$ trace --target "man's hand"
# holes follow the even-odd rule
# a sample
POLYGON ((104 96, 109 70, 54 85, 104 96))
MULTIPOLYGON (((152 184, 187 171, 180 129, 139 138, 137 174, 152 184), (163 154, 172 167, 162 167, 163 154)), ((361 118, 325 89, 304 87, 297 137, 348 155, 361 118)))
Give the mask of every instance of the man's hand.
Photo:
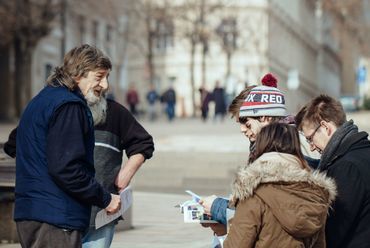
POLYGON ((119 195, 111 194, 112 198, 111 197, 111 202, 109 204, 105 209, 108 214, 113 214, 119 211, 121 204, 120 197, 119 195))
POLYGON ((202 223, 201 225, 206 228, 210 227, 217 236, 222 236, 227 234, 227 230, 226 226, 220 223, 202 223))
POLYGON ((209 196, 201 199, 199 202, 204 208, 205 214, 212 216, 211 215, 211 208, 214 201, 217 197, 216 195, 211 195, 213 196, 209 196))

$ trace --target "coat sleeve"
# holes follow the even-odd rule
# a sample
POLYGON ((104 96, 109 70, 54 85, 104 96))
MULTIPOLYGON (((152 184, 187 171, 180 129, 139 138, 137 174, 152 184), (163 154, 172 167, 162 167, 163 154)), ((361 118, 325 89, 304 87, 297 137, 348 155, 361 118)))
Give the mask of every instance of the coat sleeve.
POLYGON ((4 144, 4 148, 3 148, 5 153, 11 157, 14 158, 16 157, 16 140, 17 128, 14 128, 9 135, 8 141, 4 144))
POLYGON ((326 233, 327 247, 342 247, 344 241, 347 236, 347 234, 351 232, 358 221, 360 217, 359 214, 363 205, 364 197, 367 194, 365 186, 363 182, 363 176, 357 166, 348 161, 343 161, 339 164, 333 165, 333 171, 329 170, 328 175, 334 178, 337 185, 338 195, 332 207, 332 209, 329 213, 328 219, 326 225, 326 233))
POLYGON ((260 231, 262 223, 262 217, 264 210, 264 203, 256 196, 251 197, 246 200, 242 201, 237 205, 235 215, 230 226, 230 230, 225 241, 223 245, 224 248, 245 248, 254 247, 260 231))
POLYGON ((88 171, 87 167, 92 165, 87 164, 86 157, 87 150, 85 146, 85 135, 88 131, 88 122, 84 108, 79 103, 69 103, 60 107, 56 114, 54 119, 50 122, 47 138, 47 161, 49 174, 57 185, 64 191, 82 203, 92 205, 96 205, 102 208, 106 208, 109 204, 111 200, 111 194, 103 188, 88 171))
POLYGON ((128 110, 122 108, 120 114, 120 119, 121 127, 120 125, 121 133, 121 138, 123 142, 123 148, 126 152, 127 157, 137 154, 141 154, 147 159, 151 158, 153 154, 154 150, 154 144, 152 136, 147 132, 144 128, 134 117, 128 110))
POLYGON ((226 211, 229 203, 229 200, 223 198, 219 198, 219 197, 215 199, 211 207, 211 213, 212 219, 216 221, 225 225, 226 227, 227 221, 226 211))

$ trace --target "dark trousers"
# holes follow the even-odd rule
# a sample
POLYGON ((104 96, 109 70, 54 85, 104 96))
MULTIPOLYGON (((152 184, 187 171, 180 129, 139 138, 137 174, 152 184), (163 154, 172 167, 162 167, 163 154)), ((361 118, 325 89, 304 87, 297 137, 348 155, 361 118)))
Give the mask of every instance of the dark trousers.
POLYGON ((35 221, 17 221, 16 223, 18 235, 22 248, 46 248, 50 247, 57 248, 78 248, 82 247, 81 239, 81 235, 80 231, 63 229, 49 224, 35 221))

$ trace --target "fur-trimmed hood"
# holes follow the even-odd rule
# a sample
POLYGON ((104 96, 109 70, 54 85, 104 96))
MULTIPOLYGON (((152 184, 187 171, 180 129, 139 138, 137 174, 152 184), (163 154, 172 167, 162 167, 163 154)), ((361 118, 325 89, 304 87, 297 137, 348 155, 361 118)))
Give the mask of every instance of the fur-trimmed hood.
POLYGON ((263 155, 251 164, 240 168, 232 187, 232 202, 241 201, 245 200, 255 195, 261 199, 270 209, 275 217, 284 229, 293 236, 304 237, 311 235, 319 230, 325 223, 327 212, 330 205, 336 196, 336 186, 334 180, 328 177, 323 172, 303 170, 300 166, 300 162, 297 157, 289 154, 271 152, 263 155))

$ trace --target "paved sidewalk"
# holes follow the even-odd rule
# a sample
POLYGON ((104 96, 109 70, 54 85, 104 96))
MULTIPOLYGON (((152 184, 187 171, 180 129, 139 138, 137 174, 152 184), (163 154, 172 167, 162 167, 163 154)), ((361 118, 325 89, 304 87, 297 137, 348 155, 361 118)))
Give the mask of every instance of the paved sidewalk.
POLYGON ((183 223, 183 216, 180 212, 180 209, 173 207, 178 204, 190 199, 190 196, 186 195, 134 192, 133 221, 134 229, 127 231, 116 233, 111 248, 128 247, 145 248, 149 247, 154 248, 186 248, 191 247, 198 248, 209 247, 212 240, 212 232, 210 229, 201 227, 200 224, 192 223, 183 223))
MULTIPOLYGON (((149 247, 154 248, 203 248, 210 247, 212 239, 212 232, 210 229, 201 227, 198 223, 183 223, 183 216, 180 212, 179 208, 174 208, 175 205, 191 198, 187 195, 137 192, 134 191, 133 220, 133 229, 126 231, 116 232, 111 248, 118 248, 124 247, 147 248, 149 247)), ((0 244, 0 248, 19 248, 20 244, 0 244)))

